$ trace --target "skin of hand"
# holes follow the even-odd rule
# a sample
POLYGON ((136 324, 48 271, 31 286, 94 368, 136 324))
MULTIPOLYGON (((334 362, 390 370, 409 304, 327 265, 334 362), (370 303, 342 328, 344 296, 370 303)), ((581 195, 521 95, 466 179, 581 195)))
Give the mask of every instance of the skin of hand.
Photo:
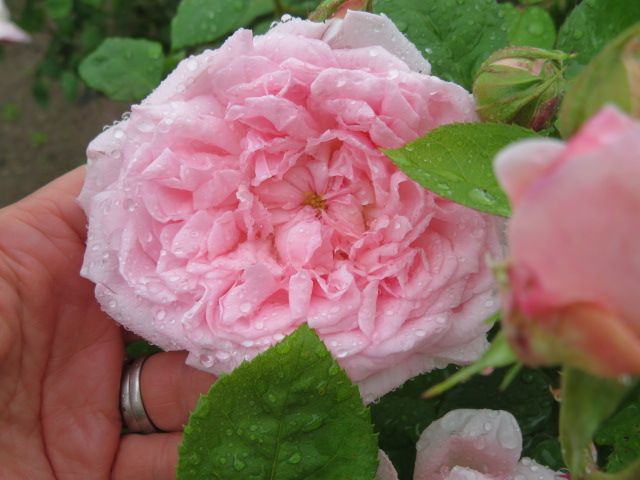
POLYGON ((200 394, 208 390, 215 377, 186 366, 184 352, 159 353, 146 360, 141 376, 142 393, 149 417, 164 432, 147 435, 131 434, 121 435, 122 423, 119 408, 119 394, 125 342, 132 338, 100 309, 94 297, 94 285, 79 276, 85 245, 85 215, 75 201, 85 176, 82 167, 60 178, 23 200, 0 210, 0 479, 87 479, 174 479, 178 457, 177 450, 183 427, 200 394))

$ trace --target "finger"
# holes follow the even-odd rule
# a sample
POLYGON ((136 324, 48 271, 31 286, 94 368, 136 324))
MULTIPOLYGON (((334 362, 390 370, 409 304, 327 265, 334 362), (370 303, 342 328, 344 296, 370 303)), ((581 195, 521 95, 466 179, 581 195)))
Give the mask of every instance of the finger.
POLYGON ((132 434, 123 436, 121 440, 112 470, 111 480, 175 480, 178 461, 178 447, 183 436, 179 433, 159 433, 161 434, 142 435, 132 434))
POLYGON ((165 431, 180 431, 187 422, 190 413, 196 406, 199 396, 206 393, 215 380, 213 375, 195 369, 185 364, 186 352, 162 352, 149 357, 144 364, 141 374, 141 391, 147 413, 154 424, 159 428, 165 431))
POLYGON ((81 207, 77 202, 77 198, 82 188, 85 176, 85 167, 79 167, 56 179, 25 198, 16 204, 30 211, 35 215, 42 211, 42 215, 53 213, 57 217, 63 220, 65 224, 72 228, 80 239, 84 240, 86 233, 86 217, 81 207))

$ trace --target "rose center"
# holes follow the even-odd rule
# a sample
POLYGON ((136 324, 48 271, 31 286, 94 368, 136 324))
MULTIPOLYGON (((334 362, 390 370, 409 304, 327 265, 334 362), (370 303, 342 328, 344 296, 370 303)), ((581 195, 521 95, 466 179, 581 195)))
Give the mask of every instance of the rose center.
POLYGON ((326 201, 321 196, 314 192, 307 192, 303 201, 303 205, 307 205, 312 207, 318 210, 324 210, 326 207, 326 201))

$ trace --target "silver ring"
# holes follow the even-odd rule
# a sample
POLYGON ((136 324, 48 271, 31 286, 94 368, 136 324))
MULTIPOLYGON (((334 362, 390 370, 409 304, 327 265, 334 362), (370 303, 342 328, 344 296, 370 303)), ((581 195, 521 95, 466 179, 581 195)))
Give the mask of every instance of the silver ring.
POLYGON ((124 369, 121 385, 120 404, 120 408, 124 424, 131 433, 154 433, 162 431, 153 424, 149 417, 144 406, 140 384, 140 379, 142 367, 148 357, 142 357, 135 360, 124 369))

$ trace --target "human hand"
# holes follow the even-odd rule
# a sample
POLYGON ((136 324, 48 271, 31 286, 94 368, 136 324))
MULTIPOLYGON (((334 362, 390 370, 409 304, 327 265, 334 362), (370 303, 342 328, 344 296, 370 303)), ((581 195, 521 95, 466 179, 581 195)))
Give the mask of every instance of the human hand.
POLYGON ((0 210, 0 479, 162 479, 174 478, 182 429, 200 394, 207 391, 214 377, 184 365, 185 354, 180 352, 159 353, 145 362, 141 378, 141 386, 147 412, 153 423, 166 433, 121 435, 122 423, 119 410, 119 391, 127 334, 99 308, 93 293, 94 285, 79 276, 85 245, 85 216, 75 200, 84 179, 84 169, 78 169, 53 182, 24 200, 0 210))

